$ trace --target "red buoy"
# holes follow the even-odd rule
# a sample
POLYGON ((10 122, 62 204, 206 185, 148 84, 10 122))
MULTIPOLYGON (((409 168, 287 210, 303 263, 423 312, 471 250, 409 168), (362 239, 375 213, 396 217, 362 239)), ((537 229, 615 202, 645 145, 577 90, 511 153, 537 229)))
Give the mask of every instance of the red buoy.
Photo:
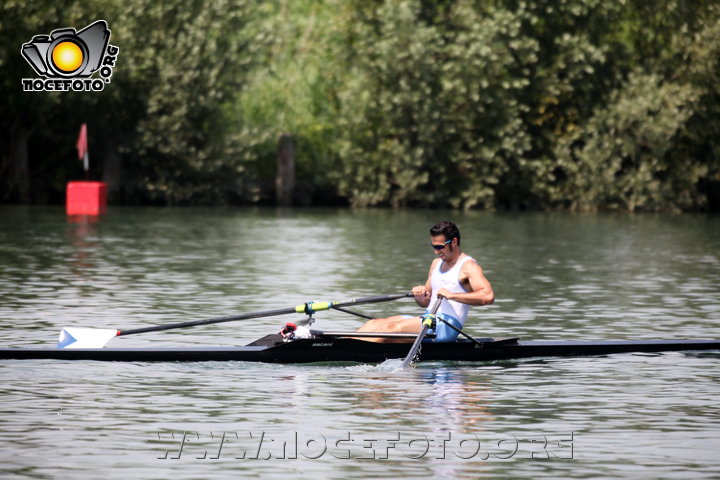
POLYGON ((106 183, 102 182, 88 181, 72 181, 67 184, 66 203, 66 211, 67 215, 99 215, 105 213, 107 202, 107 188, 106 183))

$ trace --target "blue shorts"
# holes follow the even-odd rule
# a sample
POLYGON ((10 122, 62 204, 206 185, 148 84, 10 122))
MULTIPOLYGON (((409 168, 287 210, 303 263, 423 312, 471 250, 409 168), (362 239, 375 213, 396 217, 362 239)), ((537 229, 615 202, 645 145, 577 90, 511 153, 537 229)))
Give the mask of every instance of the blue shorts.
MULTIPOLYGON (((427 334, 435 334, 435 338, 427 338, 423 340, 423 343, 438 343, 453 342, 458 338, 459 333, 440 320, 436 320, 436 325, 434 329, 428 329, 427 334)), ((452 316, 447 314, 440 313, 436 316, 442 318, 455 326, 459 329, 462 329, 462 325, 459 320, 452 316)), ((409 315, 403 315, 407 318, 413 318, 409 315)))
MULTIPOLYGON (((449 342, 454 342, 460 333, 450 327, 440 319, 436 320, 436 325, 434 329, 429 329, 427 333, 434 334, 436 335, 434 339, 428 339, 424 341, 440 343, 449 342)), ((436 316, 439 317, 450 323, 459 329, 462 329, 462 325, 458 319, 450 315, 441 313, 436 316)))

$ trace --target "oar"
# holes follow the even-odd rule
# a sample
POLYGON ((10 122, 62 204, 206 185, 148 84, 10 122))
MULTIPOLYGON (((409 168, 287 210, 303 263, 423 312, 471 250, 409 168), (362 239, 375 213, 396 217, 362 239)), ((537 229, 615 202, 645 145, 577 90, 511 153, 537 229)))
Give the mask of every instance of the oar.
POLYGON ((413 296, 412 293, 404 293, 366 297, 339 302, 309 302, 293 307, 242 314, 238 315, 191 321, 123 330, 115 329, 100 329, 71 327, 65 328, 61 331, 57 348, 101 348, 111 339, 117 336, 122 336, 157 331, 234 321, 297 313, 311 315, 316 312, 330 309, 335 306, 341 307, 390 301, 413 296))
POLYGON ((332 308, 341 312, 361 317, 369 320, 377 317, 375 317, 358 312, 333 305, 332 308))
MULTIPOLYGON (((429 322, 423 321, 423 327, 421 331, 417 336, 408 354, 403 361, 401 365, 402 368, 407 368, 413 360, 417 354, 421 344, 429 328, 429 322)), ((429 316, 434 316, 437 312, 443 299, 444 298, 438 295, 437 299, 430 312, 429 316)))

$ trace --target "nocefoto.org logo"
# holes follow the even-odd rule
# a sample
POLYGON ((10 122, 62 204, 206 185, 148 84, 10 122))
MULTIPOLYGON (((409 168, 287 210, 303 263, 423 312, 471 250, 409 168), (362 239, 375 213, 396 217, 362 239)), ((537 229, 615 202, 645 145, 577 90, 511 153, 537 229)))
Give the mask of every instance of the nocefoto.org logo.
POLYGON ((70 28, 64 28, 53 30, 50 35, 35 35, 30 42, 22 44, 21 53, 37 74, 45 78, 22 78, 22 84, 24 92, 63 91, 102 91, 110 82, 120 48, 109 44, 110 34, 107 24, 104 20, 98 20, 80 31, 70 28), (92 78, 92 74, 99 71, 99 78, 92 78))

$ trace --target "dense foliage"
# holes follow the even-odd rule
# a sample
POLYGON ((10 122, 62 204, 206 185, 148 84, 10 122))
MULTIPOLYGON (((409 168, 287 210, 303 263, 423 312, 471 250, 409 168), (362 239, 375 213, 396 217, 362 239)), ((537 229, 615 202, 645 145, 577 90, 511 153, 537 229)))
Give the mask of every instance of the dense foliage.
POLYGON ((297 202, 306 203, 341 202, 356 206, 447 206, 457 208, 503 208, 647 211, 720 210, 720 8, 711 0, 676 2, 573 0, 543 2, 532 0, 352 0, 248 2, 239 0, 172 2, 94 0, 63 5, 9 1, 0 6, 0 55, 3 135, 0 139, 0 202, 60 202, 65 181, 82 175, 72 149, 80 122, 89 123, 94 174, 111 182, 115 201, 172 204, 261 203, 272 199, 278 137, 290 133, 297 143, 297 202), (19 80, 34 74, 19 53, 21 43, 60 27, 86 25, 99 18, 107 19, 120 54, 112 82, 102 93, 22 93, 19 80))

